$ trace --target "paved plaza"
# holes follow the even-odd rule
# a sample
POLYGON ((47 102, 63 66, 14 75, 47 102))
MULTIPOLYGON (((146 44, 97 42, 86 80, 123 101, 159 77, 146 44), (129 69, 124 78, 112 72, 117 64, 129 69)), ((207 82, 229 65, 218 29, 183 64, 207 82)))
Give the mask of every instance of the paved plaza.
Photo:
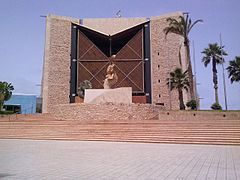
POLYGON ((40 179, 84 179, 88 180, 95 179, 107 179, 105 180, 118 179, 126 180, 129 179, 144 179, 148 180, 155 179, 187 179, 191 180, 196 179, 218 179, 216 180, 226 179, 231 180, 240 179, 240 146, 222 146, 200 145, 166 144, 136 143, 109 142, 65 141, 41 140, 10 140, 0 139, 0 179, 31 179, 35 180, 40 179))

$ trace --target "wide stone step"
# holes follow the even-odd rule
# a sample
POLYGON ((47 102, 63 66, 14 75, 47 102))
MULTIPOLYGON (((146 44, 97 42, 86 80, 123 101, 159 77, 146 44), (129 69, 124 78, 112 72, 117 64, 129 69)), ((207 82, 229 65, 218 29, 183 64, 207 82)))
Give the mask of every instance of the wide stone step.
POLYGON ((229 117, 217 119, 216 117, 213 119, 193 119, 184 120, 175 119, 163 120, 153 119, 149 120, 139 119, 132 119, 106 120, 94 121, 87 119, 83 121, 73 120, 64 120, 56 119, 47 114, 43 116, 39 115, 21 115, 14 118, 13 116, 9 118, 5 117, 5 119, 0 118, 0 138, 15 138, 38 139, 48 139, 71 140, 89 140, 112 141, 148 142, 179 143, 204 144, 223 144, 240 145, 240 119, 232 118, 229 117))
MULTIPOLYGON (((80 138, 72 137, 64 137, 58 136, 60 137, 55 136, 51 137, 52 136, 35 136, 30 139, 46 139, 51 140, 71 140, 90 141, 106 141, 125 142, 135 142, 154 143, 167 143, 194 144, 206 144, 225 145, 239 145, 240 143, 240 142, 235 140, 229 139, 220 140, 214 139, 208 140, 210 139, 192 139, 190 140, 170 138, 160 139, 139 138, 133 138, 121 139, 113 137, 114 138, 108 137, 109 138, 101 137, 84 137, 80 138)), ((17 137, 19 139, 29 139, 28 137, 20 136, 22 137, 17 137)), ((16 139, 16 137, 7 137, 6 139, 16 139)))
POLYGON ((147 136, 151 137, 156 136, 174 136, 193 137, 232 137, 240 139, 240 134, 228 133, 187 133, 183 132, 175 133, 167 133, 169 134, 163 133, 155 133, 151 132, 147 133, 141 132, 101 132, 60 132, 62 131, 56 132, 46 131, 28 132, 25 131, 17 133, 4 132, 0 133, 0 137, 3 137, 9 135, 17 135, 15 136, 22 135, 29 135, 30 138, 32 136, 30 135, 39 134, 52 134, 75 135, 92 135, 92 136, 96 135, 100 135, 119 136, 147 136))
POLYGON ((225 128, 220 127, 216 127, 212 128, 204 127, 199 128, 195 127, 177 127, 171 128, 173 127, 154 126, 150 127, 152 126, 147 127, 145 126, 111 126, 88 126, 72 125, 74 126, 68 125, 60 125, 56 126, 52 125, 36 125, 32 126, 30 125, 24 126, 4 125, 5 126, 0 126, 0 129, 4 130, 5 129, 17 129, 15 130, 26 129, 31 130, 42 129, 53 130, 51 129, 72 130, 80 130, 78 131, 85 130, 121 130, 126 131, 124 130, 135 131, 140 131, 144 130, 151 131, 170 131, 168 132, 175 131, 193 131, 197 132, 201 131, 205 132, 206 131, 232 131, 240 132, 240 127, 223 127, 225 128))
POLYGON ((202 119, 194 120, 160 120, 156 119, 150 120, 139 119, 129 120, 120 119, 116 120, 97 120, 99 121, 89 119, 78 121, 80 120, 63 120, 52 118, 29 118, 23 119, 25 118, 11 119, 9 120, 9 118, 0 118, 0 122, 4 121, 9 122, 9 121, 13 122, 23 121, 24 122, 32 122, 37 121, 35 122, 41 121, 39 122, 46 121, 50 121, 69 122, 74 122, 93 123, 112 123, 117 122, 115 123, 121 122, 123 123, 128 122, 132 123, 139 122, 144 122, 148 123, 152 122, 171 123, 178 123, 176 124, 183 123, 213 123, 236 122, 240 122, 240 119, 235 119, 217 120, 200 120, 202 119))
POLYGON ((0 128, 0 132, 10 132, 15 133, 29 132, 33 132, 37 131, 44 132, 58 131, 65 132, 77 132, 75 133, 82 132, 105 132, 112 133, 116 132, 125 133, 133 133, 137 132, 144 133, 160 133, 171 134, 176 133, 195 134, 234 134, 239 135, 240 133, 240 129, 225 129, 227 130, 219 129, 215 129, 217 130, 211 129, 210 130, 204 129, 205 130, 201 129, 196 130, 192 129, 148 129, 144 128, 128 129, 117 129, 119 128, 113 129, 101 129, 77 128, 61 128, 53 127, 55 128, 37 127, 33 127, 29 128, 0 128))
POLYGON ((6 125, 11 125, 18 126, 16 125, 24 126, 43 125, 72 125, 91 126, 115 126, 113 125, 122 126, 144 126, 146 127, 151 126, 155 126, 174 127, 194 127, 198 128, 205 127, 240 127, 240 123, 229 123, 231 122, 220 124, 215 123, 213 124, 204 123, 202 124, 172 124, 154 123, 91 123, 87 124, 81 123, 74 123, 48 122, 44 123, 46 122, 0 122, 0 127, 6 125))
MULTIPOLYGON (((239 141, 240 143, 240 138, 238 137, 217 137, 201 136, 197 137, 181 136, 162 135, 146 135, 142 134, 138 135, 133 135, 129 136, 128 134, 121 134, 117 135, 113 134, 80 134, 62 133, 48 133, 44 134, 40 133, 31 133, 32 137, 30 137, 29 136, 30 139, 35 136, 44 136, 42 137, 49 136, 56 136, 67 137, 69 136, 77 138, 83 138, 87 137, 90 138, 99 137, 106 138, 104 137, 126 138, 136 138, 138 137, 152 139, 172 138, 177 139, 194 140, 192 139, 206 140, 206 139, 210 141, 215 140, 219 141, 226 140, 230 140, 239 141)), ((9 134, 4 137, 13 137, 15 136, 22 137, 20 136, 27 137, 25 134, 19 134, 15 135, 11 134, 9 134)))
POLYGON ((35 135, 56 135, 56 136, 60 135, 64 137, 65 136, 77 136, 81 137, 88 136, 96 137, 94 136, 108 137, 112 137, 110 136, 117 137, 139 137, 137 136, 153 138, 156 137, 169 137, 173 136, 182 137, 189 139, 198 137, 203 138, 201 137, 208 138, 217 138, 215 139, 224 138, 234 138, 240 140, 240 134, 223 134, 219 133, 215 134, 207 133, 196 134, 192 133, 191 134, 182 132, 178 133, 167 133, 169 134, 163 133, 156 133, 150 132, 146 133, 142 132, 130 132, 132 133, 126 132, 93 132, 95 131, 89 132, 72 132, 52 131, 38 131, 34 132, 30 131, 21 131, 17 133, 0 133, 0 137, 15 136, 27 136, 30 138, 34 136, 35 135))

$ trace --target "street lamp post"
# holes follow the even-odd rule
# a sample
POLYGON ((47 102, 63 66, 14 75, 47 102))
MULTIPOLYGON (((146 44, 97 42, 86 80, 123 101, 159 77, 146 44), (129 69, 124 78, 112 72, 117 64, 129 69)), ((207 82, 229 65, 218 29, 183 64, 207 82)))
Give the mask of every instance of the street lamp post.
POLYGON ((198 101, 199 101, 198 97, 197 88, 197 79, 196 75, 197 75, 196 69, 195 54, 195 48, 194 41, 192 41, 193 51, 193 58, 194 72, 194 92, 195 90, 194 94, 194 98, 197 104, 197 109, 199 109, 199 105, 198 101))
MULTIPOLYGON (((225 105, 225 109, 228 110, 227 103, 227 96, 226 87, 225 78, 225 74, 224 63, 222 63, 222 69, 223 75, 223 79, 224 93, 225 105)), ((220 40, 221 54, 221 58, 223 61, 223 49, 221 48, 223 48, 222 44, 222 40, 221 33, 220 34, 220 40)))
MULTIPOLYGON (((169 83, 168 81, 169 85, 168 89, 169 91, 169 109, 172 110, 172 104, 171 89, 171 85, 170 72, 169 74, 169 83)), ((168 51, 167 49, 168 59, 168 67, 170 71, 171 67, 170 69, 171 66, 170 65, 169 52, 169 44, 167 44, 168 48, 167 47, 168 51)))

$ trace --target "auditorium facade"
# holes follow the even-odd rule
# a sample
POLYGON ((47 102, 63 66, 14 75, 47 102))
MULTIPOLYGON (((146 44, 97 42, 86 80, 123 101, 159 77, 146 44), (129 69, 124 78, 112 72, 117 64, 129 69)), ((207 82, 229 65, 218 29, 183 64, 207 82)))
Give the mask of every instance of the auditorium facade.
MULTIPOLYGON (((47 113, 51 113, 53 106, 62 104, 75 103, 78 92, 79 84, 85 80, 90 80, 93 89, 103 89, 103 82, 105 78, 107 68, 114 55, 114 63, 116 66, 116 72, 118 76, 118 81, 115 85, 115 88, 122 87, 132 87, 133 103, 146 103, 164 107, 166 109, 179 109, 178 93, 174 91, 169 92, 169 88, 166 84, 169 73, 177 67, 181 67, 186 70, 185 51, 183 44, 183 38, 175 34, 170 34, 166 37, 163 30, 169 24, 165 21, 169 17, 177 17, 183 14, 180 12, 153 17, 133 18, 74 18, 51 15, 46 16, 46 28, 45 47, 42 82, 43 112, 47 113)), ((184 102, 188 101, 191 98, 189 92, 184 92, 184 102)))

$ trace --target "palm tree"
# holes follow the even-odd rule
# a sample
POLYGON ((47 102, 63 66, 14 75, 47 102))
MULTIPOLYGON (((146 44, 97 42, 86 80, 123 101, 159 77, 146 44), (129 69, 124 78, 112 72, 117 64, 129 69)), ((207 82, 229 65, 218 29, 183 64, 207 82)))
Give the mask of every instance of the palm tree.
POLYGON ((190 86, 189 81, 187 70, 184 73, 181 68, 177 68, 172 72, 170 72, 170 78, 167 79, 167 83, 168 87, 170 82, 170 90, 177 89, 179 96, 180 110, 185 110, 185 107, 183 99, 183 90, 184 88, 187 92, 189 87, 190 86))
MULTIPOLYGON (((195 21, 192 24, 192 21, 187 12, 187 14, 185 17, 181 16, 180 15, 177 19, 175 18, 167 18, 168 25, 169 26, 164 29, 165 36, 166 35, 167 37, 168 33, 172 33, 177 34, 183 37, 184 39, 184 45, 186 53, 185 53, 187 65, 188 74, 191 75, 192 75, 192 70, 190 56, 190 47, 189 38, 188 36, 190 32, 195 25, 200 22, 203 22, 203 20, 199 19, 195 21)), ((190 84, 190 92, 193 100, 195 98, 194 94, 193 85, 193 80, 192 76, 189 76, 190 84)))
POLYGON ((229 62, 229 66, 227 68, 228 74, 229 72, 229 77, 231 81, 232 84, 235 80, 235 82, 239 82, 240 80, 240 56, 236 56, 235 59, 229 62))
POLYGON ((203 59, 202 57, 202 62, 203 62, 205 67, 207 67, 210 62, 212 61, 212 67, 213 77, 213 81, 215 92, 215 103, 218 104, 219 104, 218 95, 218 85, 217 68, 217 64, 221 64, 224 63, 224 60, 221 55, 225 55, 226 56, 227 54, 223 49, 224 46, 221 47, 216 43, 212 44, 209 44, 209 47, 204 49, 202 52, 204 55, 203 59))
POLYGON ((0 81, 0 112, 2 109, 4 101, 6 101, 10 99, 12 95, 12 90, 13 92, 14 88, 11 83, 3 82, 0 81))

